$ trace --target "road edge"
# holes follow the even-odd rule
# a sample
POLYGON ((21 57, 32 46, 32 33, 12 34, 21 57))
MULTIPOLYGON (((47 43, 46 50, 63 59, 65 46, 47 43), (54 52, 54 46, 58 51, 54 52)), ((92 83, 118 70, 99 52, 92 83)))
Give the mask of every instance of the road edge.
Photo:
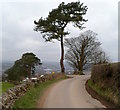
POLYGON ((95 99, 99 100, 102 104, 108 108, 119 108, 117 106, 112 103, 107 101, 106 99, 99 95, 98 94, 98 93, 88 86, 88 79, 85 84, 85 87, 88 93, 95 99))

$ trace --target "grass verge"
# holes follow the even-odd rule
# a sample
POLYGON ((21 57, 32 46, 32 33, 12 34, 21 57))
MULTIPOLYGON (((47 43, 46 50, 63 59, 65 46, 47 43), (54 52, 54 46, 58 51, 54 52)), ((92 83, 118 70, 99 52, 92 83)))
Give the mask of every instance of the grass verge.
POLYGON ((14 84, 7 82, 0 82, 0 88, 1 86, 0 91, 0 95, 1 97, 2 93, 6 92, 7 90, 15 86, 14 84))
POLYGON ((96 92, 97 92, 97 94, 101 96, 108 101, 113 103, 117 106, 120 106, 118 102, 118 93, 116 93, 109 88, 105 89, 102 89, 98 84, 94 84, 91 80, 88 80, 88 86, 96 92))
POLYGON ((67 78, 65 75, 64 77, 51 80, 49 80, 43 83, 39 84, 35 87, 31 87, 31 89, 27 91, 25 95, 19 98, 14 104, 13 109, 22 108, 36 108, 37 104, 38 101, 40 97, 43 93, 45 89, 47 89, 50 85, 59 81, 67 78))

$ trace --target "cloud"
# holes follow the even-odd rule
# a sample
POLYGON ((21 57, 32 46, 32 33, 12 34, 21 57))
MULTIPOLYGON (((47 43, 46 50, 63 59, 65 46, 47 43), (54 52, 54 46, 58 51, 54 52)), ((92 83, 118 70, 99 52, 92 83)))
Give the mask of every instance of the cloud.
MULTIPOLYGON (((56 40, 55 43, 46 43, 42 37, 42 35, 38 32, 33 31, 34 25, 33 20, 37 20, 41 17, 46 17, 50 11, 58 6, 62 1, 63 0, 54 0, 50 1, 46 0, 26 0, 26 3, 21 0, 15 1, 17 0, 10 0, 13 2, 9 2, 9 0, 5 0, 3 1, 2 2, 2 40, 2 50, 3 60, 14 60, 19 59, 24 52, 33 52, 43 61, 59 61, 60 57, 60 43, 56 40)), ((118 17, 117 12, 118 14, 117 8, 118 10, 117 4, 118 6, 117 0, 105 0, 107 1, 99 0, 82 0, 83 3, 88 6, 88 11, 85 17, 89 21, 85 23, 86 29, 80 31, 72 26, 71 24, 66 28, 70 33, 70 35, 66 37, 77 37, 80 33, 89 29, 97 33, 98 33, 98 38, 102 43, 102 48, 108 53, 110 57, 113 61, 117 61, 118 43, 118 31, 117 27, 118 23, 118 17)), ((73 1, 78 1, 76 0, 66 0, 65 3, 67 3, 73 1)))

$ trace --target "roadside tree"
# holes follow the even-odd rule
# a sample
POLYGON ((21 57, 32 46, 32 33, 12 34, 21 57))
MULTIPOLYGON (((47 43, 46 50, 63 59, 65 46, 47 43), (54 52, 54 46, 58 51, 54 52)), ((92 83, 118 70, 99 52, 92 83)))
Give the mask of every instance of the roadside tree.
POLYGON ((86 69, 86 66, 87 68, 89 64, 107 63, 106 62, 108 61, 106 55, 105 57, 105 52, 101 51, 100 48, 101 43, 97 40, 96 36, 98 35, 92 31, 89 30, 79 35, 79 37, 72 38, 66 39, 65 40, 65 45, 68 49, 66 54, 65 57, 68 63, 73 67, 75 71, 79 71, 80 73, 81 74, 82 74, 84 69, 86 69))
POLYGON ((84 19, 83 16, 84 15, 86 14, 88 8, 86 7, 88 6, 84 6, 83 3, 77 2, 72 2, 65 5, 65 3, 63 2, 57 7, 59 8, 54 9, 50 12, 49 13, 48 18, 47 16, 44 20, 42 17, 37 21, 34 21, 35 25, 35 26, 34 30, 36 31, 40 31, 42 33, 43 37, 45 40, 46 41, 51 41, 55 39, 61 42, 61 57, 60 61, 61 71, 63 73, 65 72, 64 63, 63 64, 64 58, 64 46, 63 41, 65 36, 69 34, 69 32, 65 30, 65 29, 69 23, 71 23, 75 26, 73 27, 78 27, 79 29, 83 29, 83 25, 87 20, 84 19))
POLYGON ((29 77, 30 79, 31 75, 33 75, 35 71, 35 66, 37 65, 41 65, 42 64, 39 58, 35 55, 32 53, 27 53, 23 54, 22 58, 16 61, 15 62, 13 66, 4 73, 8 75, 7 78, 9 80, 14 80, 19 81, 25 78, 25 77, 29 77))

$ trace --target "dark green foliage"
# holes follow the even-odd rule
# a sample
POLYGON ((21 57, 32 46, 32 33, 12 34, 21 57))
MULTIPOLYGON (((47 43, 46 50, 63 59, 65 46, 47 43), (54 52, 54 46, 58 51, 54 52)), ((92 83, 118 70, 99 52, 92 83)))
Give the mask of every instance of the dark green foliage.
POLYGON ((68 34, 70 33, 64 30, 64 29, 67 25, 68 23, 73 22, 74 26, 79 27, 80 29, 84 28, 81 26, 85 23, 82 23, 88 21, 84 19, 83 16, 84 15, 86 14, 88 8, 86 7, 88 6, 83 6, 83 2, 82 4, 79 2, 74 2, 68 3, 66 6, 64 2, 63 2, 57 7, 59 8, 54 9, 50 12, 49 13, 48 17, 47 17, 44 19, 41 17, 38 22, 34 21, 34 22, 36 26, 34 30, 36 31, 40 31, 43 35, 43 39, 44 37, 46 41, 51 41, 53 39, 61 40, 60 37, 68 34))
POLYGON ((25 53, 24 55, 23 53, 22 59, 21 59, 24 64, 25 65, 29 65, 34 66, 40 64, 41 64, 40 59, 37 57, 35 57, 37 56, 32 53, 25 53))
POLYGON ((8 75, 8 79, 11 80, 16 80, 20 81, 22 79, 27 76, 27 71, 24 69, 22 69, 24 68, 17 65, 14 65, 12 68, 8 69, 5 73, 9 74, 8 75))
POLYGON ((22 58, 16 61, 15 62, 13 66, 14 67, 12 67, 5 72, 7 75, 8 73, 8 77, 6 77, 10 80, 14 80, 15 82, 15 80, 19 81, 25 78, 26 77, 30 77, 32 73, 33 74, 34 74, 35 66, 36 65, 41 64, 41 63, 40 59, 36 57, 37 56, 32 53, 26 53, 24 54, 23 54, 22 58))
POLYGON ((30 78, 31 73, 34 74, 35 68, 36 65, 40 65, 41 63, 40 59, 36 57, 37 56, 32 53, 25 53, 24 55, 23 53, 22 60, 21 58, 22 63, 24 66, 24 68, 26 68, 28 72, 30 78))
POLYGON ((7 79, 12 80, 16 81, 15 80, 19 81, 25 77, 27 76, 27 71, 26 71, 22 62, 21 59, 16 61, 15 61, 14 65, 12 66, 14 67, 12 67, 5 72, 7 75, 8 73, 8 75, 7 79))
POLYGON ((45 40, 46 41, 53 41, 51 40, 56 39, 61 42, 61 58, 60 62, 61 68, 61 72, 65 73, 64 72, 64 66, 63 62, 64 58, 64 52, 63 37, 69 34, 69 32, 65 30, 65 27, 68 25, 66 24, 73 23, 74 28, 75 27, 79 27, 77 28, 82 29, 83 27, 84 22, 88 21, 84 19, 83 16, 84 15, 86 14, 88 8, 86 7, 88 6, 83 6, 83 2, 82 4, 79 2, 72 2, 65 5, 65 4, 63 1, 57 8, 52 10, 46 18, 42 18, 42 16, 38 21, 34 21, 34 22, 36 26, 34 29, 36 31, 40 31, 42 33, 43 37, 45 40))

